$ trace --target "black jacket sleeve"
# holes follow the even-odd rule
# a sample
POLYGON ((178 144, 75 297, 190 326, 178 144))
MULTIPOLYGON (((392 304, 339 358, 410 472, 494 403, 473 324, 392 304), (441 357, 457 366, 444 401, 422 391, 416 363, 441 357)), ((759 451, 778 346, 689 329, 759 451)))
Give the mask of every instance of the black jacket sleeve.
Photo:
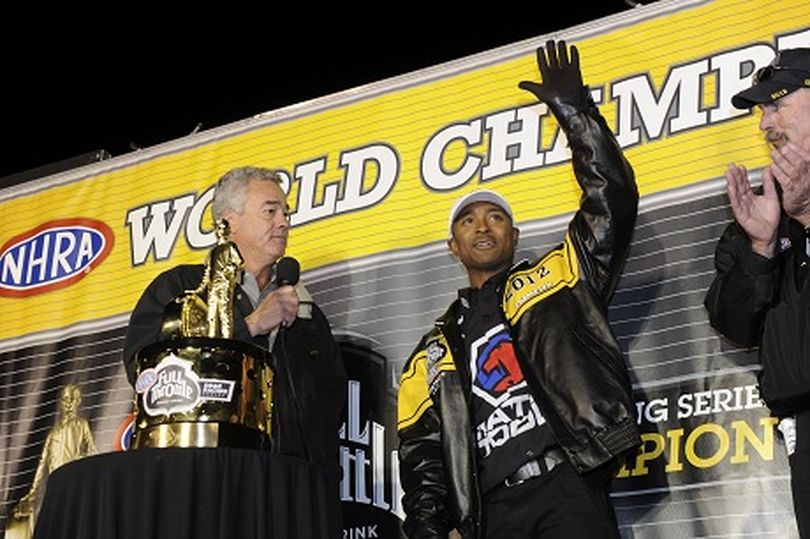
POLYGON ((126 332, 123 354, 123 362, 129 382, 134 386, 136 375, 135 356, 140 349, 161 339, 161 328, 164 310, 167 305, 187 290, 193 290, 198 286, 202 278, 203 266, 185 265, 175 267, 160 274, 147 287, 137 303, 131 314, 126 332))
POLYGON ((576 249, 582 276, 603 300, 607 304, 616 288, 630 245, 636 220, 639 196, 632 168, 624 156, 613 134, 588 94, 570 104, 557 102, 550 106, 568 139, 572 154, 573 169, 582 192, 579 209, 569 225, 569 235, 576 249))
POLYGON ((441 419, 430 395, 427 374, 427 356, 424 337, 405 365, 401 379, 398 402, 398 423, 400 474, 404 493, 403 504, 406 516, 403 528, 409 539, 446 537, 452 528, 447 503, 448 494, 441 437, 441 419))
POLYGON ((752 347, 759 345, 766 312, 776 297, 780 278, 777 258, 769 260, 754 253, 750 247, 750 241, 744 231, 735 223, 731 223, 724 232, 716 248, 715 255, 715 264, 716 274, 705 299, 704 304, 708 311, 711 325, 727 338, 741 346, 752 347))
POLYGON ((297 318, 289 328, 282 329, 277 336, 273 349, 276 365, 274 392, 274 427, 276 450, 281 453, 304 457, 314 462, 329 465, 337 465, 339 448, 338 431, 345 402, 347 378, 343 361, 326 317, 317 306, 313 304, 311 318, 297 318))

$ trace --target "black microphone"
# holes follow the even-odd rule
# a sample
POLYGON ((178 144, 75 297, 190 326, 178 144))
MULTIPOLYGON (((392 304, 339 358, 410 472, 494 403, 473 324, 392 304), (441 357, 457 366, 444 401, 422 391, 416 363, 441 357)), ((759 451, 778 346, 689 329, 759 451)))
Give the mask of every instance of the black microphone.
POLYGON ((276 282, 279 287, 289 285, 293 286, 298 283, 300 276, 300 267, 299 263, 295 258, 289 257, 281 257, 276 264, 276 282))
MULTIPOLYGON (((276 276, 275 280, 278 287, 287 286, 294 286, 298 283, 300 276, 300 264, 295 258, 289 257, 281 257, 276 264, 276 276)), ((282 322, 282 328, 287 327, 286 323, 282 322)))

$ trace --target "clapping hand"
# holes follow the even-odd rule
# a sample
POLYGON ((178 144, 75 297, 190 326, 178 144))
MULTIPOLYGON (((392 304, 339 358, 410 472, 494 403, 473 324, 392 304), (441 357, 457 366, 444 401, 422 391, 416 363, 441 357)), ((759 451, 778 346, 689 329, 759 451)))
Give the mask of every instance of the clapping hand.
POLYGON ((763 169, 762 177, 763 193, 760 195, 753 192, 745 167, 731 163, 725 173, 729 200, 734 218, 749 237, 753 251, 767 258, 772 258, 776 251, 776 243, 781 207, 772 172, 769 166, 763 169))

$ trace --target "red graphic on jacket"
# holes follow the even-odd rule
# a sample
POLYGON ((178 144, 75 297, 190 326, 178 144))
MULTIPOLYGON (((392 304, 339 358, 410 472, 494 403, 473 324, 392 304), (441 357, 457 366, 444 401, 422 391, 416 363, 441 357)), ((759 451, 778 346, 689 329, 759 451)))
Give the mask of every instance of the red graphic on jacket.
POLYGON ((503 393, 511 387, 523 381, 524 377, 516 356, 512 340, 506 331, 494 336, 481 351, 477 359, 478 370, 476 377, 476 384, 491 393, 496 394, 503 393))

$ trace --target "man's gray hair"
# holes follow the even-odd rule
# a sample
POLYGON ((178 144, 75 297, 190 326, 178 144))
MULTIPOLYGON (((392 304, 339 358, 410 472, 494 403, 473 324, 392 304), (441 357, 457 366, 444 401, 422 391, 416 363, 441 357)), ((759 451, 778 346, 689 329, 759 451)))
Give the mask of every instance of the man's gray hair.
POLYGON ((222 176, 216 184, 212 205, 212 212, 215 220, 222 219, 225 210, 229 209, 239 214, 244 210, 245 199, 249 180, 264 181, 272 181, 282 186, 282 179, 277 172, 265 168, 248 166, 231 169, 222 176))

